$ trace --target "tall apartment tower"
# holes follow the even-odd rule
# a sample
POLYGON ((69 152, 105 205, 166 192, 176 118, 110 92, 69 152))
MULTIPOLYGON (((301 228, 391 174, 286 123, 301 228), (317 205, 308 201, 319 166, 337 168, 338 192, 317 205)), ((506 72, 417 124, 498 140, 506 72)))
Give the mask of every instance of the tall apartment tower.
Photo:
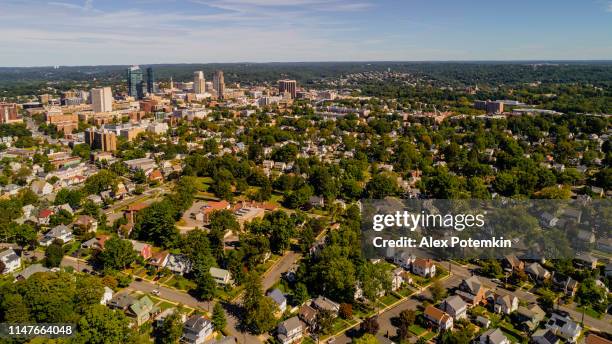
POLYGON ((157 92, 155 81, 155 76, 154 71, 152 67, 148 67, 146 70, 147 78, 147 93, 152 94, 156 92, 157 92))
POLYGON ((194 73, 193 88, 195 93, 198 94, 202 94, 206 92, 205 85, 206 85, 203 72, 201 71, 195 71, 194 73))
POLYGON ((297 84, 296 80, 288 80, 284 79, 286 80, 279 80, 278 85, 279 92, 281 95, 287 92, 290 94, 292 99, 296 99, 296 92, 297 84))
POLYGON ((115 133, 111 131, 108 131, 101 129, 90 128, 85 131, 84 139, 85 137, 85 143, 89 145, 93 149, 98 149, 102 151, 116 151, 117 147, 117 137, 115 133))
POLYGON ((94 113, 111 112, 112 110, 113 99, 112 96, 112 91, 110 87, 104 87, 102 88, 95 88, 91 90, 92 108, 94 113))
POLYGON ((216 92, 219 99, 223 99, 224 97, 225 85, 223 72, 222 70, 218 70, 214 75, 213 80, 213 87, 216 92))
POLYGON ((127 69, 127 79, 128 95, 133 97, 139 99, 143 98, 143 75, 142 71, 139 66, 133 66, 127 69))

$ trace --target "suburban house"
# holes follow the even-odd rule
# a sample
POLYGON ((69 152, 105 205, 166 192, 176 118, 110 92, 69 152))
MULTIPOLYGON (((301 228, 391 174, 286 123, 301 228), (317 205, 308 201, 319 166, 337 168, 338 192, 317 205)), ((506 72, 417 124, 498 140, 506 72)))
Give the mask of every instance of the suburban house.
POLYGON ((325 204, 324 199, 323 197, 319 196, 311 196, 308 201, 309 205, 314 208, 323 208, 325 204))
POLYGON ((53 191, 53 186, 46 181, 44 180, 36 180, 31 183, 30 188, 37 196, 43 196, 51 194, 53 191))
POLYGON ((548 329, 539 329, 533 333, 532 338, 531 338, 533 343, 538 344, 557 344, 561 343, 561 342, 560 338, 556 336, 552 330, 548 329))
POLYGON ((456 294, 463 298, 466 302, 472 306, 478 305, 484 301, 486 296, 486 289, 480 280, 477 276, 471 276, 471 277, 462 281, 456 294))
POLYGON ((141 242, 134 240, 130 240, 131 243, 133 248, 142 258, 146 260, 152 257, 152 249, 150 245, 146 243, 141 242))
POLYGON ((453 319, 450 315, 439 309, 431 305, 430 305, 425 308, 423 315, 425 319, 438 329, 443 330, 448 330, 452 329, 453 325, 453 319))
POLYGON ((113 296, 111 300, 107 302, 107 306, 112 309, 118 309, 124 311, 126 311, 130 305, 131 305, 137 301, 135 298, 126 293, 118 293, 113 296))
POLYGON ((159 309, 152 301, 148 296, 144 296, 129 306, 127 314, 135 318, 137 325, 140 326, 150 319, 151 317, 159 312, 159 309))
POLYGON ((534 303, 527 306, 519 306, 515 315, 517 322, 520 322, 519 327, 526 331, 532 331, 537 328, 541 321, 544 320, 546 313, 541 309, 537 303, 534 303))
POLYGON ((556 313, 553 313, 549 320, 545 325, 546 328, 551 330, 554 334, 572 343, 575 343, 580 335, 582 328, 580 325, 567 316, 563 316, 556 313))
POLYGON ((506 255, 502 261, 503 266, 507 269, 511 270, 512 271, 519 271, 523 270, 525 266, 524 262, 514 255, 506 255))
POLYGON ((391 289, 392 291, 396 291, 401 288, 404 284, 410 284, 414 283, 410 275, 405 271, 403 267, 399 267, 395 269, 394 269, 392 273, 391 289))
POLYGON ((539 263, 535 262, 526 267, 525 270, 526 273, 531 276, 531 278, 537 281, 544 281, 550 278, 551 277, 551 273, 540 265, 539 263))
POLYGON ((510 344, 509 340, 498 327, 494 329, 490 329, 486 331, 480 336, 479 341, 480 344, 510 344))
POLYGON ((48 231, 43 237, 40 242, 39 242, 41 246, 49 246, 54 240, 58 239, 65 243, 72 241, 74 237, 71 229, 66 226, 62 224, 55 227, 48 231))
POLYGON ((203 316, 197 315, 191 315, 183 325, 183 333, 181 337, 181 342, 185 343, 194 344, 200 344, 204 343, 206 339, 212 335, 214 330, 212 322, 208 319, 203 316))
POLYGON ((456 295, 450 296, 442 301, 441 308, 443 310, 448 314, 455 320, 458 320, 467 317, 467 313, 468 305, 462 298, 456 295))
POLYGON ((283 293, 277 288, 276 288, 271 291, 267 293, 267 296, 271 298, 275 303, 280 311, 280 313, 284 313, 286 309, 287 305, 287 300, 283 293))
POLYGON ((184 255, 180 254, 170 254, 167 256, 167 260, 164 267, 167 268, 174 273, 181 275, 191 272, 192 264, 188 257, 184 255))
POLYGON ((587 253, 582 252, 584 253, 579 253, 575 258, 576 264, 580 267, 591 269, 595 269, 597 267, 598 259, 587 253))
POLYGON ((155 267, 158 269, 165 267, 168 261, 168 259, 170 255, 168 251, 158 251, 160 252, 153 253, 151 257, 147 260, 147 264, 151 266, 155 267))
POLYGON ((316 325, 316 322, 317 312, 314 308, 307 304, 303 304, 300 308, 298 312, 298 317, 307 325, 309 329, 314 329, 316 325))
POLYGON ((511 313, 517 310, 519 305, 519 299, 514 294, 508 293, 504 293, 502 294, 498 294, 494 295, 494 311, 497 313, 501 313, 509 315, 511 313))
POLYGON ((231 284, 232 282, 231 277, 231 273, 227 270, 221 269, 214 267, 209 268, 209 272, 217 284, 224 285, 231 284))
POLYGON ((436 273, 436 267, 434 263, 431 259, 416 258, 412 264, 412 272, 419 276, 426 277, 434 277, 436 273))
POLYGON ((38 224, 41 225, 48 225, 50 221, 50 217, 54 214, 54 211, 46 208, 39 211, 39 212, 36 219, 38 224))
POLYGON ((570 297, 574 296, 578 289, 578 282, 570 277, 566 277, 559 274, 553 276, 552 281, 553 287, 555 290, 564 292, 564 294, 570 297))
POLYGON ((15 271, 20 268, 21 264, 21 259, 16 253, 13 249, 10 248, 1 252, 0 253, 0 260, 4 265, 4 269, 0 273, 1 274, 6 274, 11 273, 15 271))
POLYGON ((80 228, 83 232, 87 232, 91 231, 96 232, 98 226, 98 222, 92 217, 87 215, 78 215, 76 221, 75 219, 74 225, 80 228))
POLYGON ((407 270, 411 269, 412 264, 416 258, 414 255, 410 253, 405 251, 400 251, 402 252, 397 252, 393 257, 393 263, 407 270))
POLYGON ((302 323, 296 315, 280 323, 277 328, 277 339, 283 344, 289 344, 300 341, 303 336, 303 328, 302 323))
POLYGON ((340 305, 327 298, 323 296, 319 296, 313 300, 312 303, 312 307, 318 310, 326 310, 331 312, 336 315, 338 314, 340 307, 340 305))

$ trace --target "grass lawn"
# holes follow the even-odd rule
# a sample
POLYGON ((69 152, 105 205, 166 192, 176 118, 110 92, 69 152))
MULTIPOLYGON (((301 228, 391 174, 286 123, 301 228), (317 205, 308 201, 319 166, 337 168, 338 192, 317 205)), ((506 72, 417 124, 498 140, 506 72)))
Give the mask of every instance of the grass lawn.
POLYGON ((211 177, 198 177, 197 176, 195 185, 197 190, 203 192, 209 191, 208 190, 213 181, 211 177))
POLYGON ((424 339, 428 341, 432 339, 437 336, 437 333, 431 332, 429 332, 423 336, 424 339))
POLYGON ((397 291, 397 293, 403 297, 408 297, 412 294, 414 293, 414 289, 408 286, 405 287, 397 291))
POLYGON ((185 278, 177 275, 167 283, 167 285, 180 290, 187 291, 196 287, 196 283, 185 278))
POLYGON ((340 318, 336 318, 334 321, 331 332, 331 334, 335 334, 339 332, 345 328, 349 326, 349 325, 347 322, 340 318))
POLYGON ((388 306, 394 303, 399 300, 399 298, 392 294, 389 294, 380 299, 381 302, 388 306))
POLYGON ((426 332, 427 330, 416 324, 414 324, 409 327, 409 331, 416 335, 417 336, 419 336, 426 332))
POLYGON ((173 304, 165 301, 163 301, 157 305, 162 311, 173 307, 177 307, 173 304))
POLYGON ((597 319, 601 319, 603 315, 603 314, 594 309, 590 307, 586 306, 587 307, 578 307, 577 310, 581 312, 584 311, 585 314, 589 316, 597 319))
POLYGON ((301 343, 304 344, 314 344, 316 343, 312 338, 308 336, 303 338, 301 343))

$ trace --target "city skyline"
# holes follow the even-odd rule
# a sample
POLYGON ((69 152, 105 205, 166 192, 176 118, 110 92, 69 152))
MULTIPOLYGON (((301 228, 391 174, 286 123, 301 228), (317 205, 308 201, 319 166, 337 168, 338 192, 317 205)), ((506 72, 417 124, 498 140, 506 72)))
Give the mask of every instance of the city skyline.
POLYGON ((289 3, 276 0, 178 0, 174 1, 142 0, 124 2, 81 0, 50 1, 30 0, 24 1, 2 0, 3 11, 0 15, 0 43, 5 47, 0 66, 14 67, 29 66, 244 62, 337 61, 384 61, 519 60, 607 60, 612 58, 612 45, 606 44, 612 31, 612 2, 601 0, 555 2, 549 1, 488 2, 484 1, 458 2, 446 1, 430 4, 415 1, 329 0, 299 0, 289 3))

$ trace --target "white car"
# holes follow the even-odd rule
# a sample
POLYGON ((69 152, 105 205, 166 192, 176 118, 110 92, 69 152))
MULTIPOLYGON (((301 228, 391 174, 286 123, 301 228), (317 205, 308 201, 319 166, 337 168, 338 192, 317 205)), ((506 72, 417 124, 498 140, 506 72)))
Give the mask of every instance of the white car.
POLYGON ((160 293, 159 289, 155 289, 151 291, 152 294, 157 296, 157 295, 161 294, 160 293))

